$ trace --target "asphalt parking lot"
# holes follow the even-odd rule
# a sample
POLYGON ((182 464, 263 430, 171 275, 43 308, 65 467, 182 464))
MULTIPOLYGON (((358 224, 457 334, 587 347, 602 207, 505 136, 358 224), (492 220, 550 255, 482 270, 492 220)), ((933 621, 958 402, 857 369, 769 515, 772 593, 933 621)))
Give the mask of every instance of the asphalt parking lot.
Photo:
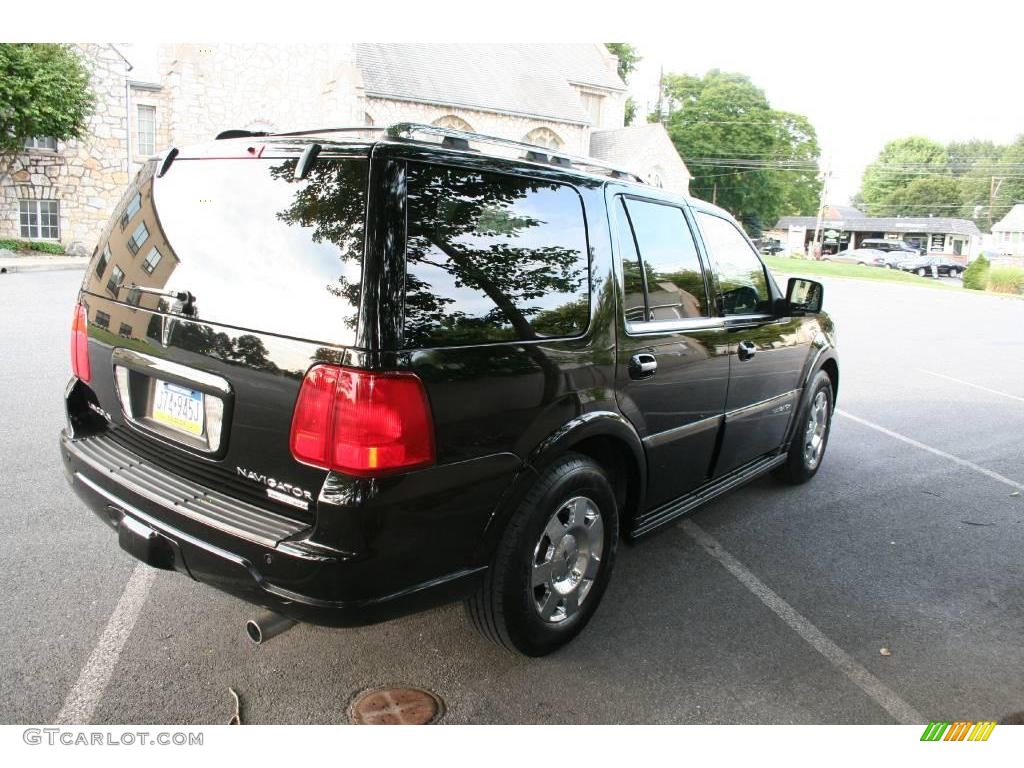
POLYGON ((118 549, 112 533, 80 505, 63 480, 57 450, 73 297, 81 272, 50 272, 0 276, 0 398, 4 413, 0 428, 0 498, 5 524, 0 543, 0 723, 86 720, 95 723, 225 723, 232 711, 228 686, 240 692, 246 723, 342 723, 354 692, 388 683, 427 687, 443 698, 450 723, 882 723, 936 719, 998 719, 1024 706, 1024 300, 851 280, 827 281, 824 305, 838 323, 842 374, 837 417, 823 467, 812 483, 794 489, 763 479, 699 510, 686 522, 621 550, 614 576, 596 618, 575 643, 545 659, 529 660, 504 653, 475 636, 458 605, 368 628, 335 631, 303 625, 259 648, 246 641, 242 626, 251 608, 177 574, 147 570, 118 549))

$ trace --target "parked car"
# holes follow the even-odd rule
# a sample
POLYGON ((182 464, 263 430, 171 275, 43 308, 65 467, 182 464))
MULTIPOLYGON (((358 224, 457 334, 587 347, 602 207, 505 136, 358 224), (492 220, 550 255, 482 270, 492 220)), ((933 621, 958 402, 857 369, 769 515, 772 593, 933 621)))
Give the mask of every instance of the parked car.
POLYGON ((882 252, 864 248, 857 249, 846 249, 833 254, 824 254, 821 260, 831 262, 853 264, 864 266, 885 266, 887 262, 887 255, 882 252))
POLYGON ((376 129, 280 135, 253 134, 170 151, 138 173, 101 237, 77 298, 71 337, 73 374, 65 392, 67 423, 59 438, 63 468, 77 495, 114 531, 121 547, 152 567, 174 570, 273 611, 246 625, 251 639, 263 642, 298 620, 333 626, 365 625, 463 598, 475 627, 500 645, 532 656, 547 654, 572 639, 593 616, 612 574, 619 537, 640 538, 740 484, 771 471, 787 483, 805 483, 821 468, 836 400, 839 372, 832 321, 821 310, 822 284, 794 277, 783 293, 736 222, 719 207, 630 180, 624 173, 539 147, 524 158, 519 144, 435 127, 405 125, 376 129))
POLYGON ((915 256, 920 256, 922 251, 901 240, 895 240, 880 238, 869 238, 862 241, 859 247, 882 251, 888 253, 895 252, 900 255, 915 256))
POLYGON ((946 276, 958 278, 967 267, 942 256, 924 256, 900 261, 899 268, 905 271, 912 272, 920 276, 929 276, 933 274, 932 269, 933 265, 938 276, 946 276))
POLYGON ((760 253, 767 255, 774 255, 783 252, 785 249, 783 245, 777 241, 772 241, 761 245, 759 249, 760 253))

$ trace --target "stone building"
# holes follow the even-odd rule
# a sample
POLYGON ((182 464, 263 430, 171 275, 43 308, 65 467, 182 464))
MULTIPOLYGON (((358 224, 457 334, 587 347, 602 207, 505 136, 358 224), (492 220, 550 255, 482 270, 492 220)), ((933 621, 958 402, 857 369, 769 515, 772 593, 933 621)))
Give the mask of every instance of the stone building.
POLYGON ((25 151, 0 171, 0 237, 61 242, 70 252, 88 252, 128 183, 146 159, 172 146, 207 141, 228 128, 276 132, 342 126, 421 122, 463 129, 604 159, 673 191, 687 193, 690 175, 661 124, 624 128, 626 87, 616 72, 616 58, 601 44, 220 44, 207 47, 189 44, 138 45, 83 44, 76 47, 91 70, 97 105, 85 140, 62 142, 40 137, 27 141, 25 151))

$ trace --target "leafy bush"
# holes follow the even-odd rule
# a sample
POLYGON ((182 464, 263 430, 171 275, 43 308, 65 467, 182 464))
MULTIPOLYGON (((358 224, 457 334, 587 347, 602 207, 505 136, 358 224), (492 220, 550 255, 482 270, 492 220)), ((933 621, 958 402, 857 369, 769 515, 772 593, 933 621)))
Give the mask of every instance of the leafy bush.
POLYGON ((1013 293, 1024 294, 1024 269, 1011 266, 994 266, 989 270, 987 285, 989 290, 1002 293, 1013 293))
POLYGON ((64 255, 65 249, 58 243, 15 240, 0 240, 0 249, 5 249, 15 251, 20 251, 29 250, 53 254, 57 254, 64 255))
POLYGON ((976 259, 969 264, 963 275, 963 287, 968 289, 977 290, 985 290, 987 286, 990 268, 990 262, 985 256, 979 255, 976 259))

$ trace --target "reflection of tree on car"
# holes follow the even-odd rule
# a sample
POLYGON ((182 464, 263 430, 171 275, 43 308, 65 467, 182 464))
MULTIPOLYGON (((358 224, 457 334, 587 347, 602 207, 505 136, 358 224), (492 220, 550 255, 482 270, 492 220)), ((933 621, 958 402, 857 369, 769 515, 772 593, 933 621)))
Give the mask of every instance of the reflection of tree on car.
POLYGON ((644 262, 649 308, 645 309, 643 302, 643 284, 637 261, 627 261, 623 263, 625 295, 640 298, 639 305, 627 305, 625 309, 626 319, 633 322, 672 320, 703 315, 707 311, 702 297, 706 294, 703 277, 699 272, 691 270, 677 270, 673 272, 658 271, 648 262, 644 262))

